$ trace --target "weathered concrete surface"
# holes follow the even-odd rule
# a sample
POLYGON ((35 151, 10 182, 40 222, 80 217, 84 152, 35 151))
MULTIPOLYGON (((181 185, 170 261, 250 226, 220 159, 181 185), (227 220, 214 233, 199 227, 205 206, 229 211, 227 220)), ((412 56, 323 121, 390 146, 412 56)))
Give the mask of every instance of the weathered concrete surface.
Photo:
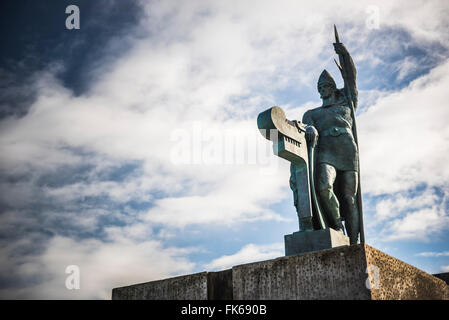
POLYGON ((207 300, 207 272, 200 273, 166 279, 122 287, 113 289, 112 294, 112 300, 182 300, 186 299, 197 300, 207 300))
POLYGON ((302 232, 295 232, 292 234, 286 235, 284 236, 285 250, 285 255, 287 256, 296 255, 302 253, 311 252, 333 248, 342 246, 349 245, 349 238, 342 233, 338 232, 331 228, 321 230, 302 232))
POLYGON ((218 272, 204 272, 154 281, 138 284, 112 289, 112 300, 216 300, 220 299, 227 300, 232 300, 232 272, 230 269, 218 272))
POLYGON ((112 300, 214 300, 218 299, 227 300, 292 299, 362 299, 366 300, 389 299, 449 299, 449 286, 442 280, 367 245, 354 245, 307 253, 236 266, 229 270, 217 272, 204 272, 112 289, 112 300))
POLYGON ((365 253, 367 264, 371 266, 378 266, 380 278, 379 285, 379 289, 371 289, 371 296, 373 300, 410 300, 419 299, 423 300, 432 299, 442 299, 449 300, 449 288, 444 281, 415 267, 401 261, 369 246, 365 245, 365 253))
POLYGON ((443 281, 414 267, 381 252, 367 245, 352 245, 321 251, 285 257, 233 267, 233 299, 249 300, 270 299, 352 299, 356 300, 385 299, 449 299, 449 288, 443 281), (376 288, 368 289, 367 284, 368 275, 366 271, 368 266, 370 277, 369 283, 376 288), (377 281, 375 275, 378 270, 377 281))

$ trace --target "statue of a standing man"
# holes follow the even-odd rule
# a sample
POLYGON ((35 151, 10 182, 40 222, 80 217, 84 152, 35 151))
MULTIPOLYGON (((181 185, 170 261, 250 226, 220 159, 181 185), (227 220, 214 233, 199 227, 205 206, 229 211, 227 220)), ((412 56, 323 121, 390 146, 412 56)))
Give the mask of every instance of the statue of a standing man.
MULTIPOLYGON (((302 122, 308 125, 306 129, 306 139, 308 143, 316 144, 315 165, 317 194, 321 208, 324 213, 328 226, 336 230, 343 230, 342 219, 344 219, 346 230, 352 245, 357 243, 360 230, 357 196, 359 174, 358 155, 358 148, 354 134, 354 114, 357 104, 356 70, 352 59, 344 45, 337 40, 333 47, 340 58, 340 69, 344 78, 345 85, 344 89, 338 89, 334 80, 325 69, 320 75, 317 86, 322 100, 322 106, 307 111, 303 116, 302 122)), ((294 175, 291 176, 290 184, 294 193, 302 191, 295 190, 294 175)), ((314 228, 310 225, 304 225, 306 229, 314 228)), ((295 172, 293 166, 291 172, 295 172)))

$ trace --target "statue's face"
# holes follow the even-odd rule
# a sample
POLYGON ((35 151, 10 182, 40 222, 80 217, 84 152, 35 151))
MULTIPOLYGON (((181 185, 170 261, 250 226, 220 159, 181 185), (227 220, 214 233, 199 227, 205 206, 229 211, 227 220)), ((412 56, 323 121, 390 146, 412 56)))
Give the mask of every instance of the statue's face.
POLYGON ((318 86, 318 90, 322 99, 330 98, 335 89, 331 84, 327 83, 323 83, 318 86))

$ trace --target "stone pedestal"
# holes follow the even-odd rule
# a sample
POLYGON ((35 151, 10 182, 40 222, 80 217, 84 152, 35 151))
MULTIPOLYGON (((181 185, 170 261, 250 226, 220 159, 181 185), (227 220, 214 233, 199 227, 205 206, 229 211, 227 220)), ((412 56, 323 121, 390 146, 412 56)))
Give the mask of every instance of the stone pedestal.
POLYGON ((228 300, 264 300, 268 299, 279 300, 296 300, 335 299, 366 300, 428 299, 449 300, 449 286, 442 280, 367 245, 360 244, 288 256, 259 262, 235 266, 230 270, 219 272, 206 272, 113 289, 112 299, 128 299, 209 300, 219 299, 228 300))
POLYGON ((284 236, 285 248, 285 255, 289 256, 309 252, 311 252, 333 248, 342 246, 349 245, 349 238, 342 233, 343 232, 338 232, 331 228, 320 230, 315 231, 295 232, 292 234, 286 235, 284 236))
POLYGON ((234 299, 250 300, 279 299, 287 300, 294 299, 306 300, 321 299, 379 300, 418 299, 449 299, 449 288, 444 281, 367 245, 352 245, 332 249, 280 258, 233 267, 233 293, 234 299))

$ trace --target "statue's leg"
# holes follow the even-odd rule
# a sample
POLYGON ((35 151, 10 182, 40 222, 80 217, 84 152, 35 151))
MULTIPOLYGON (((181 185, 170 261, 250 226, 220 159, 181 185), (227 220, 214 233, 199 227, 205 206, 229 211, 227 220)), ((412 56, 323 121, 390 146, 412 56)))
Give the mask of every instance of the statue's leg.
POLYGON ((360 230, 359 221, 359 217, 356 198, 358 181, 358 175, 356 171, 343 171, 342 174, 342 197, 341 201, 345 201, 345 207, 347 208, 345 224, 349 238, 350 238, 350 244, 357 244, 360 230))
POLYGON ((324 209, 326 215, 329 222, 329 226, 336 230, 341 230, 343 226, 342 225, 339 209, 339 203, 337 198, 333 190, 333 185, 335 181, 336 177, 336 169, 332 166, 326 163, 322 163, 318 165, 318 186, 321 203, 324 209))

